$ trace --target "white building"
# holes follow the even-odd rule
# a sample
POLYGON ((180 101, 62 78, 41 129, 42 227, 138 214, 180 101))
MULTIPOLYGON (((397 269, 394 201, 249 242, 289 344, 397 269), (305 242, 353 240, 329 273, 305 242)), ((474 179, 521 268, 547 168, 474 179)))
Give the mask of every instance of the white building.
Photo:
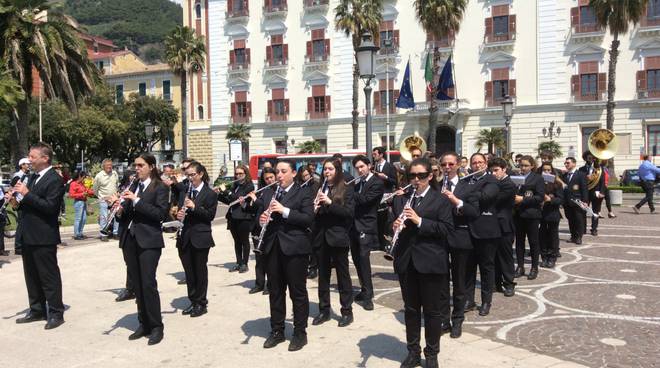
MULTIPOLYGON (((507 93, 515 98, 515 110, 511 125, 511 151, 535 154, 538 143, 550 139, 542 133, 553 121, 562 133, 553 138, 560 143, 564 154, 573 153, 579 156, 586 148, 586 137, 596 128, 605 126, 606 85, 611 35, 596 27, 587 0, 470 0, 459 34, 444 40, 429 40, 419 25, 410 1, 385 0, 380 39, 393 38, 393 46, 382 50, 378 60, 377 80, 374 86, 374 146, 384 141, 386 128, 385 91, 389 89, 392 101, 397 96, 407 61, 411 63, 413 91, 418 106, 413 110, 391 109, 390 119, 394 147, 405 137, 416 132, 425 138, 428 128, 428 114, 423 73, 426 54, 433 47, 439 47, 445 59, 453 51, 456 86, 455 94, 460 99, 459 112, 450 119, 447 104, 443 105, 437 135, 437 152, 454 149, 466 156, 476 151, 475 136, 480 129, 504 127, 500 102, 507 93)), ((207 37, 208 51, 207 70, 190 78, 191 155, 212 164, 213 173, 217 173, 229 148, 225 137, 227 126, 233 122, 248 122, 251 126, 250 154, 283 151, 286 143, 291 153, 295 148, 290 143, 316 139, 329 152, 349 149, 351 145, 352 75, 353 52, 351 41, 333 27, 335 0, 185 0, 183 22, 207 37)), ((616 70, 616 92, 615 131, 621 141, 615 160, 618 168, 637 167, 641 152, 654 152, 660 144, 660 0, 650 0, 648 11, 640 25, 620 37, 620 53, 616 70)), ((360 84, 360 146, 364 147, 364 97, 360 84)))

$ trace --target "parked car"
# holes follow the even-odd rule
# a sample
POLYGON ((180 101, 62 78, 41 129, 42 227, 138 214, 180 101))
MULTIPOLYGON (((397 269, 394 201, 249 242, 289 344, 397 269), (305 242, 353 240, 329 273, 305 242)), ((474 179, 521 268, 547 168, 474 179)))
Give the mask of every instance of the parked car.
POLYGON ((640 185, 640 180, 638 172, 638 169, 625 169, 622 174, 620 181, 622 185, 626 186, 635 185, 640 185))

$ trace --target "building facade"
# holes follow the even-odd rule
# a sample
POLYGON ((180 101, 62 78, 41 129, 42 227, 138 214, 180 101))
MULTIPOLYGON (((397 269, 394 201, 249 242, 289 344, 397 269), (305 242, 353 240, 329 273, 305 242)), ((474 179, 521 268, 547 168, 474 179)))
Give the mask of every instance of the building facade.
MULTIPOLYGON (((456 103, 442 103, 436 141, 437 151, 455 150, 466 156, 476 152, 476 136, 481 129, 504 128, 501 105, 504 95, 513 96, 515 104, 511 126, 511 150, 517 153, 534 154, 539 143, 550 140, 548 129, 553 122, 553 139, 561 145, 563 155, 579 155, 587 149, 586 138, 594 129, 605 126, 609 49, 613 36, 597 27, 587 0, 473 0, 469 2, 459 33, 441 40, 426 36, 418 22, 410 2, 385 0, 373 100, 373 143, 385 142, 388 121, 394 148, 407 136, 416 133, 426 138, 428 131, 428 105, 423 73, 427 53, 438 47, 444 60, 453 55, 456 103), (396 109, 394 105, 408 60, 411 66, 413 91, 417 105, 411 110, 396 109)), ((336 0, 186 0, 184 4, 184 23, 206 37, 208 48, 207 69, 191 77, 190 124, 191 156, 204 153, 206 162, 215 174, 228 157, 227 127, 233 123, 247 123, 252 127, 249 148, 250 154, 295 150, 291 143, 318 140, 324 150, 331 152, 351 149, 352 74, 353 52, 351 41, 333 26, 336 0)), ((619 38, 621 42, 616 70, 616 104, 614 129, 620 141, 615 163, 619 169, 637 167, 642 152, 659 155, 660 133, 660 0, 651 0, 641 23, 619 38)), ((359 146, 365 145, 363 83, 360 81, 359 108, 360 125, 359 146)))

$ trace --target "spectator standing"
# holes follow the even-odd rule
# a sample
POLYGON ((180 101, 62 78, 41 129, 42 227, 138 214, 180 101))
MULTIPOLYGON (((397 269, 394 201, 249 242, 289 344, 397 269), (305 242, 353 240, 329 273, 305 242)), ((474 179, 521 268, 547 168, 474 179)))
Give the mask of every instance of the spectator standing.
POLYGON ((74 174, 69 190, 69 195, 74 201, 74 209, 75 213, 74 222, 74 240, 83 240, 84 238, 83 231, 87 215, 87 198, 94 195, 93 189, 89 189, 84 185, 84 181, 88 174, 79 171, 74 174))
MULTIPOLYGON (((100 229, 104 229, 108 225, 110 209, 111 205, 106 201, 109 197, 117 193, 119 182, 119 177, 116 171, 112 170, 112 159, 105 159, 102 163, 102 170, 95 177, 93 181, 93 191, 99 199, 99 223, 100 229)), ((118 235, 118 222, 115 221, 112 228, 112 237, 116 238, 118 235)), ((108 237, 100 233, 100 239, 103 241, 108 241, 108 237)))

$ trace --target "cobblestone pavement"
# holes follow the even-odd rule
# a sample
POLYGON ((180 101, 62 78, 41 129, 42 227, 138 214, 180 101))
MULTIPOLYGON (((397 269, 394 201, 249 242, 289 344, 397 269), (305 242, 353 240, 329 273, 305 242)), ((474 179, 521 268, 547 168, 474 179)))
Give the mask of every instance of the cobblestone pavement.
MULTIPOLYGON (((569 237, 566 220, 561 220, 560 231, 562 256, 554 270, 541 269, 537 280, 517 279, 516 297, 506 298, 500 293, 495 294, 490 316, 480 317, 476 311, 466 314, 465 331, 530 351, 543 354, 593 367, 660 367, 660 356, 657 343, 660 339, 660 215, 651 215, 646 207, 639 216, 628 207, 615 208, 617 218, 600 220, 599 237, 586 235, 581 246, 565 242, 569 237)), ((381 252, 373 252, 375 294, 376 303, 398 310, 402 309, 402 300, 396 277, 392 272, 391 264, 384 260, 381 252)))

